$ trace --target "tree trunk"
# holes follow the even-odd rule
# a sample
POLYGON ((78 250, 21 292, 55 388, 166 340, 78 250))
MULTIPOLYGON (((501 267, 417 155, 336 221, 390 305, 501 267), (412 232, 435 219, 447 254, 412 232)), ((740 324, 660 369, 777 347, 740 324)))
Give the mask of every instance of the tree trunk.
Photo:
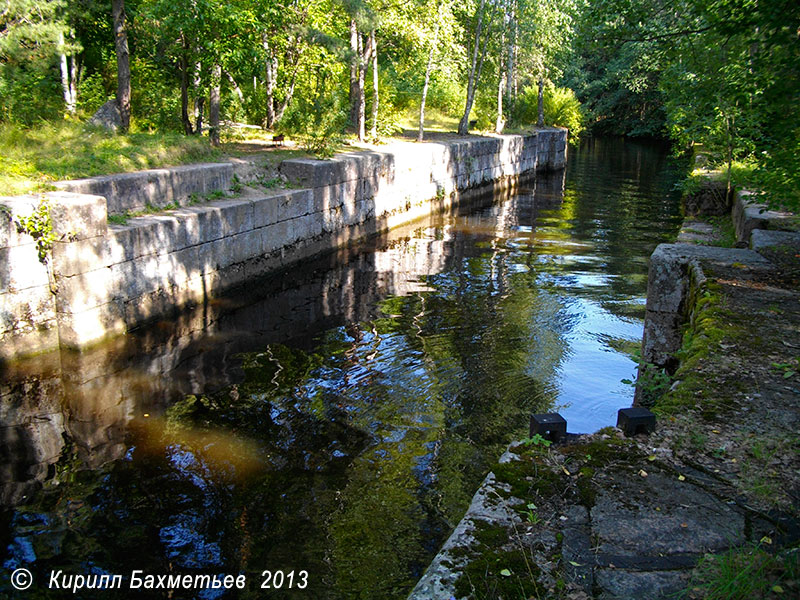
POLYGON ((121 129, 123 133, 129 131, 131 108, 131 88, 129 54, 126 27, 126 18, 124 8, 124 0, 112 0, 112 12, 114 24, 115 42, 117 61, 117 76, 118 80, 116 101, 121 115, 121 129))
POLYGON ((204 115, 205 100, 205 96, 199 85, 196 89, 195 100, 195 119, 194 134, 199 136, 202 135, 204 115))
POLYGON ((279 122, 282 118, 292 99, 295 87, 299 64, 299 59, 295 65, 291 78, 289 88, 284 98, 284 101, 276 112, 275 117, 275 123, 279 122))
POLYGON ((218 64, 213 66, 212 75, 212 81, 209 100, 209 137, 212 146, 217 147, 220 145, 220 114, 221 70, 221 66, 218 64))
POLYGON ((201 136, 202 134, 204 117, 205 95, 202 78, 202 65, 198 62, 195 68, 194 86, 195 106, 195 124, 194 131, 195 135, 201 136))
POLYGON ((371 47, 367 41, 366 48, 362 36, 359 35, 358 44, 359 61, 358 68, 358 111, 357 124, 358 140, 364 143, 366 136, 366 109, 365 84, 368 60, 371 47))
POLYGON ((498 84, 497 99, 497 115, 495 129, 496 134, 502 133, 504 127, 505 121, 503 113, 503 101, 505 78, 506 74, 501 72, 498 84))
POLYGON ((544 79, 540 78, 538 81, 538 112, 537 127, 544 127, 544 107, 543 103, 544 85, 544 79))
POLYGON ((505 88, 506 98, 506 104, 510 106, 513 100, 514 84, 515 58, 516 46, 517 26, 516 1, 511 6, 509 12, 510 23, 508 36, 506 82, 505 88))
POLYGON ((188 107, 189 101, 189 94, 188 51, 189 48, 185 36, 181 33, 181 40, 183 52, 179 60, 179 67, 181 74, 181 83, 180 87, 181 95, 181 120, 185 134, 189 135, 193 134, 192 124, 189 115, 188 107))
POLYGON ((358 132, 359 98, 361 94, 359 87, 359 78, 361 55, 359 48, 359 39, 360 37, 355 19, 351 19, 350 24, 350 49, 351 53, 350 74, 350 88, 349 92, 350 108, 350 113, 349 117, 350 125, 355 132, 358 132))
POLYGON ((227 71, 224 71, 224 74, 230 83, 232 88, 238 99, 241 104, 244 105, 244 96, 242 91, 238 84, 231 74, 227 71))
POLYGON ((76 99, 74 93, 74 89, 71 84, 71 80, 67 57, 64 53, 60 53, 60 65, 62 89, 66 110, 69 114, 74 115, 76 112, 76 99))
POLYGON ((459 135, 466 135, 469 130, 469 117, 474 100, 474 93, 476 69, 477 65, 483 16, 485 7, 485 0, 481 0, 476 28, 471 66, 468 80, 467 95, 464 114, 459 122, 458 131, 459 135))
POLYGON ((370 44, 372 56, 373 82, 372 124, 370 137, 373 141, 377 141, 377 129, 379 102, 379 80, 378 65, 377 44, 375 30, 373 29, 370 34, 370 44))
POLYGON ((76 112, 77 94, 77 77, 75 57, 71 55, 68 60, 63 33, 59 33, 59 39, 60 69, 62 88, 66 111, 73 116, 76 112))
POLYGON ((266 107, 267 114, 265 124, 267 129, 272 129, 275 122, 274 93, 276 83, 277 73, 275 62, 275 58, 266 33, 262 33, 262 44, 266 53, 265 64, 266 107))
POLYGON ((77 60, 75 54, 71 55, 69 60, 70 64, 70 80, 69 84, 71 96, 75 105, 77 104, 78 90, 79 84, 82 78, 82 73, 83 65, 77 60))
POLYGON ((440 19, 437 18, 435 25, 433 41, 430 49, 427 63, 424 83, 420 107, 419 120, 419 128, 417 140, 419 142, 423 142, 424 128, 424 122, 425 106, 433 64, 436 47, 437 47, 440 23, 440 19))
POLYGON ((498 5, 494 5, 493 9, 486 21, 485 31, 483 35, 483 43, 478 53, 481 36, 481 20, 484 15, 485 0, 481 0, 480 15, 476 30, 475 45, 473 56, 472 67, 470 71, 470 78, 468 83, 467 98, 465 109, 465 113, 460 122, 458 132, 463 135, 469 132, 469 117, 474 100, 476 89, 480 80, 483 66, 487 52, 488 44, 491 34, 491 27, 498 5), (476 73, 476 58, 479 56, 477 67, 476 73))

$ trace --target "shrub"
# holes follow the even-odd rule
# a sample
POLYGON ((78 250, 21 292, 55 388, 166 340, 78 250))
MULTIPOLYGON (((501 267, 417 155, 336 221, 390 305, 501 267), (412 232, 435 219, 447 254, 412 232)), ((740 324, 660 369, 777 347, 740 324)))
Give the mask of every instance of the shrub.
MULTIPOLYGON (((545 125, 567 127, 570 131, 571 139, 575 141, 584 129, 584 118, 580 103, 571 89, 546 86, 544 90, 543 104, 545 125)), ((538 119, 538 86, 532 85, 524 88, 513 108, 512 119, 515 124, 522 126, 535 124, 538 119)))

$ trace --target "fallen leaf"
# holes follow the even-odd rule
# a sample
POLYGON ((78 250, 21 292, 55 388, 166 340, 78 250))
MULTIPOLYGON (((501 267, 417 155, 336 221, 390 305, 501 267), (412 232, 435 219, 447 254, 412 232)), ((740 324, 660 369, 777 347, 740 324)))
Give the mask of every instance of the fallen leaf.
POLYGON ((573 566, 578 567, 582 566, 582 565, 574 561, 569 561, 569 563, 573 566))
POLYGON ((679 481, 685 481, 685 476, 681 475, 679 475, 678 478, 679 481))
POLYGON ((648 475, 646 471, 642 470, 641 469, 638 473, 639 476, 643 477, 647 477, 648 475))
POLYGON ((511 575, 511 573, 509 569, 504 569, 500 571, 500 575, 501 575, 505 577, 510 577, 511 575))
POLYGON ((652 462, 656 460, 656 456, 655 455, 651 455, 646 459, 651 462, 652 462))
POLYGON ((779 594, 783 594, 784 592, 783 588, 779 585, 774 585, 771 589, 773 592, 779 594))
POLYGON ((571 474, 567 469, 566 467, 562 466, 562 469, 564 473, 568 476, 572 475, 571 474))

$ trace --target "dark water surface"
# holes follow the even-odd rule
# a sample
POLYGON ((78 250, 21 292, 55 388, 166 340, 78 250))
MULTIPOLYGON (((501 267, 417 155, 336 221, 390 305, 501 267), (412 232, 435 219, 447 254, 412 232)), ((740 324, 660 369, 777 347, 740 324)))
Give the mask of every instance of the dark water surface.
MULTIPOLYGON (((512 439, 525 435, 529 413, 559 409, 575 433, 615 424, 616 410, 631 403, 632 390, 619 380, 633 375, 635 366, 628 354, 641 338, 647 259, 655 244, 671 238, 679 226, 678 199, 672 188, 682 172, 662 147, 615 140, 590 140, 571 155, 566 173, 541 176, 512 197, 483 198, 342 252, 299 266, 85 353, 56 353, 3 368, 1 395, 0 546, 4 551, 0 595, 13 592, 8 575, 19 566, 31 570, 35 583, 25 597, 55 597, 47 586, 52 570, 68 574, 122 574, 126 579, 135 568, 147 574, 247 574, 246 590, 152 591, 151 597, 403 598, 468 505, 488 466, 512 439), (282 590, 261 590, 263 570, 283 571, 282 590)), ((127 597, 130 590, 80 591, 78 597, 127 597)))

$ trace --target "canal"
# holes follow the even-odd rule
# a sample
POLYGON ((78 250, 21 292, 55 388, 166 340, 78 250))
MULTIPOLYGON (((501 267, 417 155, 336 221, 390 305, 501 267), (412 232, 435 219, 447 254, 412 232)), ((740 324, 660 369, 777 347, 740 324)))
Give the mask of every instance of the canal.
POLYGON ((51 574, 124 575, 123 589, 79 593, 80 597, 124 598, 134 569, 147 574, 246 574, 245 590, 136 590, 141 597, 404 598, 468 505, 487 468, 511 440, 525 436, 530 413, 560 411, 572 432, 590 432, 615 423, 617 409, 631 404, 633 388, 620 381, 635 375, 633 353, 641 339, 648 256, 659 242, 671 240, 680 226, 679 199, 673 188, 685 171, 664 146, 613 139, 589 139, 572 151, 566 172, 538 176, 509 195, 471 199, 448 214, 438 215, 366 241, 360 246, 307 262, 88 351, 54 353, 2 366, 1 402, 0 543, 4 553, 0 595, 13 592, 7 574, 26 567, 35 579, 27 597, 57 597, 47 586, 51 574))

